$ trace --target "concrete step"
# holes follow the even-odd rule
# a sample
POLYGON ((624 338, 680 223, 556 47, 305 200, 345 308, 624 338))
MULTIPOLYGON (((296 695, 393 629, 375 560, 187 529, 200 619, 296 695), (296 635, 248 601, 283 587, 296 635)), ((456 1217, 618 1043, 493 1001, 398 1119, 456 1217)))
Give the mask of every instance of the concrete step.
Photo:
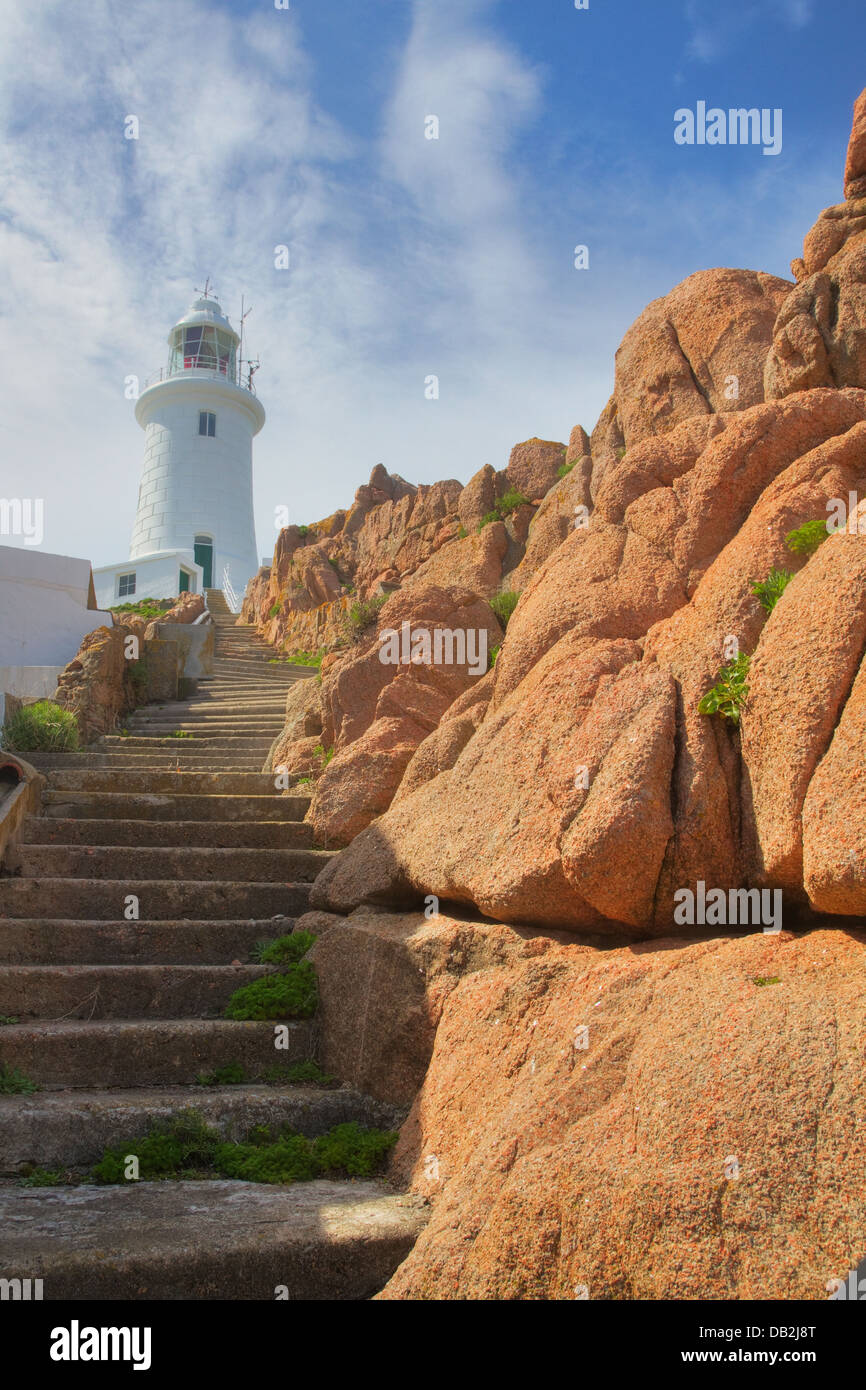
POLYGON ((213 821, 247 823, 266 821, 284 824, 304 819, 310 804, 310 796, 267 793, 260 795, 143 793, 77 790, 62 791, 49 789, 42 794, 43 812, 48 819, 67 818, 138 820, 144 818, 170 824, 187 821, 213 821))
POLYGON ((22 875, 29 878, 108 880, 122 881, 125 874, 138 879, 189 881, 215 880, 236 885, 245 884, 312 882, 334 855, 335 851, 285 847, 196 847, 185 844, 172 846, 95 846, 29 843, 20 845, 15 852, 15 862, 22 875))
POLYGON ((82 752, 45 752, 28 754, 28 761, 39 770, 47 772, 57 769, 98 769, 219 772, 260 772, 267 753, 223 752, 217 749, 210 752, 186 748, 181 745, 174 750, 161 749, 151 752, 141 749, 119 752, 86 751, 82 752))
POLYGON ((268 972, 260 965, 122 964, 29 964, 25 965, 0 965, 0 1014, 18 1017, 23 1023, 47 1019, 73 1020, 219 1018, 233 992, 268 972))
POLYGON ((285 727, 285 714, 234 715, 230 716, 200 711, 190 711, 181 718, 155 715, 131 717, 125 726, 132 735, 145 736, 149 734, 164 737, 179 729, 212 737, 217 737, 223 734, 248 736, 273 739, 285 727))
POLYGON ((128 878, 116 880, 11 877, 0 879, 0 915, 15 918, 56 918, 61 916, 102 921, 123 921, 130 894, 137 898, 140 918, 152 920, 254 918, 302 915, 308 908, 310 883, 228 883, 217 880, 179 882, 128 878))
MULTIPOLYGON (((253 947, 259 941, 275 939, 292 931, 296 918, 280 916, 266 919, 127 921, 115 922, 61 919, 0 919, 0 962, 5 964, 134 965, 164 964, 229 965, 236 960, 247 963, 253 947)), ((9 1015, 18 1016, 14 1006, 9 1015)))
POLYGON ((213 736, 201 734, 193 734, 186 738, 178 739, 170 736, 120 735, 105 736, 98 745, 94 745, 87 751, 143 751, 148 750, 174 752, 177 747, 206 753, 215 750, 244 753, 267 754, 273 742, 270 738, 253 737, 246 735, 231 735, 213 736))
POLYGON ((48 1090, 85 1089, 193 1084, 198 1075, 232 1063, 240 1063, 253 1076, 276 1064, 307 1060, 314 1055, 315 1028, 310 1020, 292 1021, 285 1023, 287 1048, 275 1049, 275 1025, 270 1022, 237 1022, 226 1020, 156 1020, 48 1021, 4 1026, 0 1040, 2 1060, 48 1090))
POLYGON ((138 718, 158 715, 166 719, 175 716, 187 717, 191 714, 213 715, 218 714, 244 714, 250 717, 257 714, 284 714, 286 702, 285 692, 275 691, 258 697, 246 696, 234 699, 207 696, 188 701, 167 703, 163 705, 141 707, 133 717, 138 718))
POLYGON ((14 1176, 27 1166, 39 1166, 51 1171, 87 1168, 99 1160, 106 1149, 136 1141, 154 1125, 165 1124, 186 1110, 196 1109, 205 1123, 230 1140, 243 1140, 255 1126, 290 1127, 295 1131, 314 1138, 339 1124, 354 1121, 367 1127, 396 1128, 401 1116, 390 1107, 346 1086, 332 1089, 292 1085, 245 1084, 229 1086, 144 1087, 102 1091, 42 1092, 20 1097, 0 1097, 0 1174, 14 1176))
POLYGON ((252 822, 212 821, 166 821, 66 818, 31 816, 26 818, 22 828, 21 843, 29 845, 60 844, 90 846, 182 846, 193 848, 309 849, 313 841, 313 827, 305 822, 256 821, 252 822))
POLYGON ((163 771, 61 768, 51 774, 50 785, 55 791, 115 791, 120 787, 125 793, 166 793, 242 795, 276 795, 273 775, 252 772, 163 771))
POLYGON ((218 1299, 274 1301, 276 1289, 285 1289, 292 1300, 356 1301, 372 1297, 408 1255, 423 1226, 424 1208, 417 1198, 399 1197, 374 1181, 301 1183, 287 1187, 221 1181, 149 1182, 125 1186, 27 1189, 8 1187, 0 1193, 0 1222, 7 1233, 3 1274, 43 1279, 45 1300, 195 1300, 218 1299))

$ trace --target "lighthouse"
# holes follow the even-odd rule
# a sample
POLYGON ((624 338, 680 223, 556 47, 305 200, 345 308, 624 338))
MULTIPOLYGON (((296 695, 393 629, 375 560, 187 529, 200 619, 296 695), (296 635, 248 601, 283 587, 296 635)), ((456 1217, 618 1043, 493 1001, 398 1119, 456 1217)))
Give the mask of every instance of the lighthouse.
POLYGON ((167 365, 148 379, 135 405, 135 418, 145 433, 144 459, 128 563, 101 568, 93 573, 100 603, 111 606, 150 597, 170 597, 185 590, 216 588, 224 590, 233 609, 257 567, 252 488, 252 439, 263 426, 266 414, 252 387, 254 366, 241 364, 239 337, 208 287, 169 331, 167 365))

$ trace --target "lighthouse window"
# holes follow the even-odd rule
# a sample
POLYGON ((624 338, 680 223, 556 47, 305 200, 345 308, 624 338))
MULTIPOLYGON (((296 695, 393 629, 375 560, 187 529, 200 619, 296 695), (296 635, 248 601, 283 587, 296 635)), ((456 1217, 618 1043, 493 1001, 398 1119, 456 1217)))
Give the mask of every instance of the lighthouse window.
POLYGON ((201 411, 199 414, 199 435, 209 437, 215 437, 215 429, 216 417, 214 412, 201 411))
POLYGON ((127 597, 135 593, 136 589, 136 572, 118 575, 118 596, 121 598, 127 597))

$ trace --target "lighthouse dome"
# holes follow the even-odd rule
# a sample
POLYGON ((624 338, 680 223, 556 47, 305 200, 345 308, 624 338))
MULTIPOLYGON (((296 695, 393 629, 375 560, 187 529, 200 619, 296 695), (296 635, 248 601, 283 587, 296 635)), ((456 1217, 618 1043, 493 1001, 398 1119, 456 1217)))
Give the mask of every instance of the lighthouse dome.
POLYGON ((174 336, 178 329, 209 325, 219 329, 232 336, 237 340, 238 336, 228 320, 224 315, 220 305, 215 298, 202 296, 195 300, 185 314, 175 325, 168 337, 169 345, 173 343, 174 336))

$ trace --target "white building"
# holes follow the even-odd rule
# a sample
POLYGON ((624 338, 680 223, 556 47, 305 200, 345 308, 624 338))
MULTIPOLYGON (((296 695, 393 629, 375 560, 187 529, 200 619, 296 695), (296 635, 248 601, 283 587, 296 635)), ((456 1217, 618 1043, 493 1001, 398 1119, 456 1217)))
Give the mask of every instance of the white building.
POLYGON ((97 609, 89 561, 17 547, 0 546, 0 706, 6 693, 27 699, 52 698, 60 672, 75 656, 84 636, 101 625, 112 626, 111 614, 97 609))
POLYGON ((135 405, 136 419, 145 431, 145 455, 129 561, 93 570, 98 601, 107 607, 148 597, 171 597, 185 590, 224 588, 230 600, 242 594, 258 567, 252 496, 252 440, 264 423, 265 413, 253 390, 251 369, 243 381, 239 356, 239 338, 213 295, 198 298, 167 336, 170 350, 167 366, 148 380, 135 405))

